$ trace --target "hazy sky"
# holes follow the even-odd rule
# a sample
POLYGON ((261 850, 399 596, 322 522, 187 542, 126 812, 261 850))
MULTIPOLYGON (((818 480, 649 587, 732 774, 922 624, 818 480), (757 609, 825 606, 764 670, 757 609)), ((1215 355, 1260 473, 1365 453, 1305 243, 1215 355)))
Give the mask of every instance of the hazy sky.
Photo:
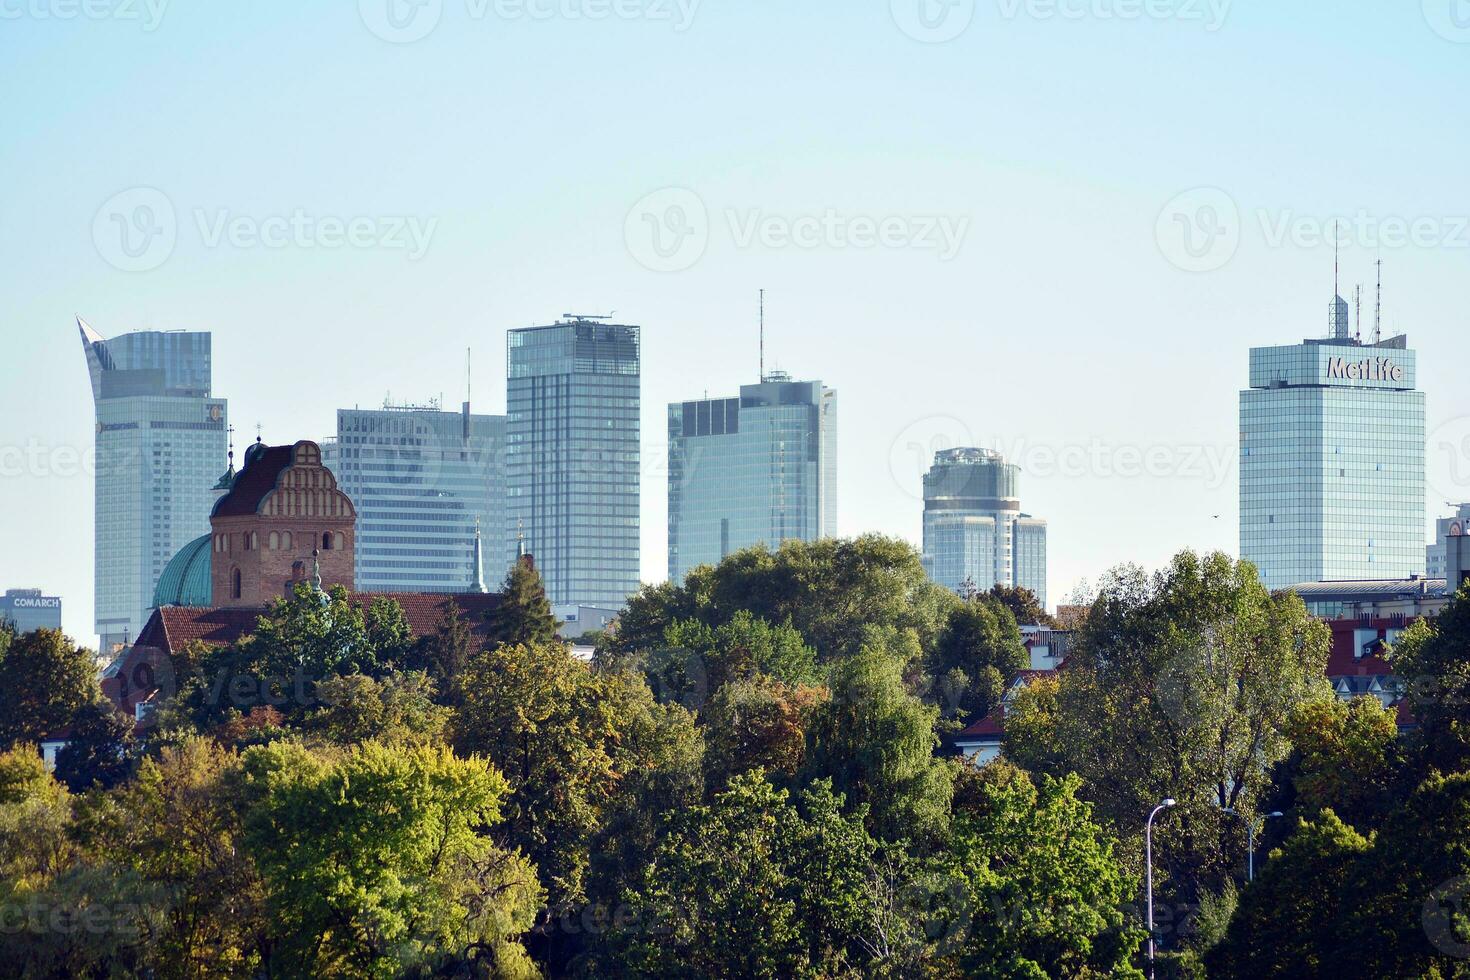
POLYGON ((1470 75, 1470 4, 1455 0, 1334 3, 1225 0, 448 0, 222 4, 121 0, 0 0, 0 211, 5 383, 0 388, 0 587, 37 586, 64 596, 68 631, 92 643, 92 478, 76 457, 92 447, 93 412, 74 313, 108 336, 143 328, 212 330, 216 385, 243 437, 283 442, 332 434, 336 407, 463 395, 465 347, 475 348, 476 409, 504 411, 504 330, 575 313, 609 312, 644 327, 643 575, 657 581, 666 566, 665 404, 755 380, 757 289, 767 289, 769 363, 839 389, 839 529, 920 537, 919 477, 929 450, 959 443, 998 446, 1023 465, 1023 509, 1049 520, 1052 601, 1118 561, 1157 566, 1182 547, 1237 549, 1236 411, 1249 346, 1324 334, 1331 291, 1333 217, 1344 217, 1343 294, 1384 258, 1386 325, 1409 333, 1429 402, 1431 518, 1446 500, 1470 498, 1470 392, 1464 383, 1467 227, 1465 84, 1470 75))

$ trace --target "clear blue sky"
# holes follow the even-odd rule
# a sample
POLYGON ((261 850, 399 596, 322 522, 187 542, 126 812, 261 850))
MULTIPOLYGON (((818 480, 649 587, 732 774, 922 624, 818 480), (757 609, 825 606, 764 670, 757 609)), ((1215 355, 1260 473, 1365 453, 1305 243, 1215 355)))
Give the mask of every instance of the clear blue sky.
POLYGON ((1344 283, 1371 282, 1376 225, 1429 218, 1418 244, 1385 246, 1387 323, 1417 347, 1430 411, 1430 516, 1449 498, 1470 498, 1470 468, 1433 444, 1470 433, 1464 372, 1467 248, 1463 103, 1470 47, 1449 3, 1233 2, 1217 24, 1207 0, 983 0, 950 8, 944 44, 916 41, 916 0, 702 0, 687 22, 674 0, 591 0, 617 15, 596 18, 574 0, 431 0, 386 21, 384 0, 302 4, 166 4, 156 22, 143 0, 93 0, 92 16, 65 17, 75 0, 1 0, 0 270, 6 379, 0 390, 0 448, 12 462, 0 477, 0 586, 38 586, 65 597, 67 629, 92 643, 92 479, 67 472, 67 453, 91 447, 93 410, 72 316, 79 312, 106 336, 141 328, 213 330, 216 384, 241 432, 279 442, 331 434, 336 407, 461 394, 466 346, 475 348, 478 409, 504 410, 504 331, 565 313, 611 311, 644 327, 644 578, 658 580, 665 565, 664 407, 669 400, 733 390, 756 375, 755 291, 767 288, 770 362, 840 390, 840 530, 920 537, 919 448, 937 441, 1000 443, 1039 471, 1054 452, 1063 464, 1023 476, 1023 506, 1050 522, 1051 598, 1122 560, 1156 567, 1181 547, 1236 549, 1236 407, 1249 348, 1324 332, 1333 249, 1308 234, 1337 215, 1369 217, 1342 251, 1344 283), (248 231, 297 212, 313 219, 434 222, 427 249, 334 246, 320 234, 274 248, 212 235, 222 214, 248 231), (688 189, 708 215, 707 247, 687 269, 651 271, 635 203, 668 187, 688 189), (107 241, 109 200, 135 187, 157 188, 175 211, 173 250, 140 272, 107 241), (1169 201, 1200 187, 1224 190, 1239 248, 1204 255, 1205 272, 1185 271, 1169 201), (830 212, 843 220, 899 218, 896 244, 870 247, 848 230, 812 247, 781 243, 779 232, 830 212), (955 256, 904 244, 936 216, 969 224, 955 256), (14 466, 14 448, 35 445, 54 463, 14 466), (407 44, 383 39, 395 23, 424 36, 407 44), (742 240, 751 219, 770 233, 742 240))

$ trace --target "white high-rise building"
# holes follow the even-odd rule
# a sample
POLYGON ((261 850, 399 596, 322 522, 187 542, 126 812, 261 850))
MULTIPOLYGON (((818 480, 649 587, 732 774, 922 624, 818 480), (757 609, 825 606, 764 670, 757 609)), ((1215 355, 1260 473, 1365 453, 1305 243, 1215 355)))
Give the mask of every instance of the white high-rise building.
POLYGON ((210 532, 209 515, 227 449, 227 402, 211 395, 211 335, 207 332, 137 332, 106 340, 79 317, 77 322, 90 376, 96 419, 95 528, 95 619, 102 656, 133 640, 146 624, 158 578, 173 555, 189 542, 210 532))
POLYGON ((511 564, 514 548, 507 539, 504 464, 506 417, 471 414, 468 402, 460 412, 440 411, 437 405, 424 407, 387 405, 377 410, 339 409, 337 438, 323 443, 323 459, 356 508, 355 582, 363 592, 457 593, 466 591, 474 581, 477 527, 481 535, 484 560, 492 589, 511 564))
POLYGON ((788 540, 812 541, 836 535, 836 392, 817 381, 793 381, 783 372, 769 372, 761 383, 741 386, 739 396, 669 404, 669 577, 677 584, 695 566, 716 563, 734 551, 761 543, 773 548, 788 540))
POLYGON ((985 592, 996 585, 1027 588, 1045 605, 1046 601, 1047 522, 1021 512, 1018 488, 1020 467, 1006 462, 995 450, 958 448, 939 452, 924 479, 925 508, 923 562, 931 580, 957 592, 970 588, 985 592))

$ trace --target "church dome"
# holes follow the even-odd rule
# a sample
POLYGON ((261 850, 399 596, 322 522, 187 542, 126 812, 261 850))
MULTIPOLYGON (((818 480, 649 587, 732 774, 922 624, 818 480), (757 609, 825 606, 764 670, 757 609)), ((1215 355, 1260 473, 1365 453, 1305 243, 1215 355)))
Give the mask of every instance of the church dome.
POLYGON ((212 605, 212 577, 211 572, 212 534, 206 534, 184 546, 170 561, 161 575, 155 590, 153 601, 154 606, 208 607, 212 605))

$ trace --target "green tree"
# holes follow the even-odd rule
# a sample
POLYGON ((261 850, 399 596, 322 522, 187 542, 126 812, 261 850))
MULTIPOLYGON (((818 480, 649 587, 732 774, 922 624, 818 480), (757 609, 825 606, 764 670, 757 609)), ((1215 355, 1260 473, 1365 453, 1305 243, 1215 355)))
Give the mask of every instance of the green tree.
POLYGON ((697 619, 677 621, 666 630, 664 647, 651 654, 649 668, 660 688, 687 704, 692 699, 702 703, 705 695, 718 691, 725 684, 763 674, 789 685, 812 685, 819 680, 816 655, 789 621, 776 627, 742 609, 727 622, 715 628, 697 619))
POLYGON ((119 712, 97 691, 95 699, 74 714, 67 732, 67 742, 56 755, 56 775, 75 792, 95 787, 109 788, 125 778, 132 768, 133 762, 129 755, 133 742, 133 723, 119 712))
POLYGON ((1245 820, 1255 820, 1273 770, 1292 750, 1285 733, 1287 719, 1299 705, 1332 696, 1324 676, 1330 635, 1294 594, 1273 595, 1263 588, 1252 565, 1218 554, 1203 557, 1184 551, 1163 571, 1152 577, 1128 567, 1111 574, 1073 645, 1067 669, 1059 674, 1051 743, 1032 750, 1032 755, 1061 760, 1061 769, 1081 775, 1084 797, 1096 804, 1099 817, 1137 852, 1145 817, 1162 798, 1175 797, 1180 802, 1154 830, 1159 892, 1173 901, 1195 904, 1207 893, 1217 893, 1237 867, 1245 846, 1245 820), (1244 819, 1222 815, 1221 807, 1233 807, 1244 819))
POLYGON ((434 630, 422 638, 420 644, 419 661, 436 684, 440 701, 451 704, 457 703, 458 681, 469 661, 480 645, 471 625, 454 601, 447 600, 440 605, 440 618, 434 630))
POLYGON ((555 640, 559 625, 552 611, 540 573, 529 558, 522 558, 512 565, 503 584, 498 603, 486 614, 487 628, 487 640, 490 645, 516 645, 535 646, 549 644, 555 640))
POLYGON ((549 895, 550 913, 555 916, 585 901, 585 873, 588 861, 588 843, 598 826, 601 808, 617 785, 617 768, 610 748, 618 735, 615 714, 602 698, 603 688, 590 666, 576 659, 565 645, 555 642, 535 647, 508 645, 482 651, 473 656, 462 678, 462 705, 453 721, 453 742, 460 752, 482 754, 509 780, 509 791, 502 802, 505 840, 522 849, 534 862, 549 895))
POLYGON ((815 713, 830 696, 824 687, 790 687, 777 680, 758 675, 751 679, 729 683, 720 688, 704 711, 703 724, 706 742, 705 779, 711 792, 722 790, 731 777, 753 769, 761 769, 773 774, 778 781, 789 781, 805 768, 807 730, 815 713))
POLYGON ((0 671, 7 680, 0 687, 0 749, 10 748, 19 742, 38 742, 68 729, 81 713, 91 707, 100 697, 97 666, 91 652, 77 646, 59 631, 43 629, 13 637, 9 631, 3 631, 5 639, 0 655, 0 671))
POLYGON ((1008 608, 1018 624, 1030 626, 1056 627, 1057 623, 1045 610, 1034 592, 1022 586, 1011 587, 998 583, 991 588, 988 595, 1008 608))
POLYGON ((1393 804, 1397 773, 1402 763, 1398 750, 1397 710, 1385 708, 1377 698, 1365 695, 1346 703, 1334 697, 1306 702, 1297 706, 1288 719, 1286 733, 1295 751, 1290 769, 1297 805, 1310 814, 1330 809, 1349 824, 1364 831, 1377 826, 1393 804))
POLYGON ((1335 976, 1407 976, 1366 972, 1355 966, 1341 975, 1325 968, 1324 956, 1345 941, 1337 928, 1338 912, 1352 898, 1344 889, 1355 868, 1368 854, 1371 843, 1327 809, 1314 820, 1301 822, 1295 832, 1263 864, 1254 882, 1244 892, 1223 940, 1207 956, 1210 975, 1225 978, 1313 978, 1335 976))
POLYGON ((831 778, 835 790, 854 804, 869 807, 874 835, 886 841, 908 840, 923 844, 936 843, 946 834, 952 790, 952 772, 934 753, 937 743, 933 728, 937 710, 920 702, 906 691, 898 662, 882 649, 871 647, 833 667, 830 699, 816 711, 808 730, 806 779, 831 778))
POLYGON ((1405 685, 1408 707, 1417 724, 1418 771, 1422 775, 1434 769, 1445 773, 1470 769, 1470 583, 1466 583, 1436 618, 1415 620, 1391 650, 1390 665, 1405 685))
POLYGON ((1140 976, 1130 963, 1146 934, 1125 922, 1121 908, 1138 884, 1123 873, 1114 857, 1114 843, 1093 820, 1090 806, 1076 797, 1081 781, 1074 776, 1061 781, 1044 777, 1039 787, 1016 770, 1001 770, 981 783, 978 805, 956 816, 952 838, 945 859, 962 888, 961 920, 949 923, 956 956, 965 976, 1074 978, 1140 976))
POLYGON ((322 706, 307 717, 304 728, 336 745, 351 746, 375 740, 395 744, 434 744, 442 741, 451 715, 451 710, 435 703, 435 684, 422 672, 388 673, 379 681, 361 674, 335 678, 317 684, 316 695, 322 706))
POLYGON ((985 717, 997 706, 1007 684, 1030 663, 1014 614, 1001 600, 987 594, 973 597, 952 610, 929 661, 928 670, 937 685, 938 702, 946 715, 971 720, 985 717))
POLYGON ((648 586, 632 597, 619 621, 617 645, 626 653, 659 648, 670 625, 693 618, 715 628, 727 623, 741 610, 769 623, 790 623, 815 650, 821 663, 854 654, 872 640, 874 628, 890 629, 911 639, 914 651, 931 650, 951 608, 960 602, 957 596, 928 580, 917 552, 907 542, 869 534, 852 540, 825 539, 814 542, 788 541, 774 551, 760 546, 739 551, 715 566, 703 566, 690 572, 681 586, 648 586))
POLYGON ((541 895, 533 868, 520 856, 497 848, 483 830, 498 823, 507 787, 501 775, 479 758, 457 759, 445 748, 363 745, 336 759, 315 758, 298 746, 281 743, 249 749, 243 756, 247 838, 262 878, 274 934, 278 939, 277 962, 282 973, 390 977, 418 971, 429 972, 473 960, 490 965, 500 975, 534 975, 516 937, 531 926, 541 895))

